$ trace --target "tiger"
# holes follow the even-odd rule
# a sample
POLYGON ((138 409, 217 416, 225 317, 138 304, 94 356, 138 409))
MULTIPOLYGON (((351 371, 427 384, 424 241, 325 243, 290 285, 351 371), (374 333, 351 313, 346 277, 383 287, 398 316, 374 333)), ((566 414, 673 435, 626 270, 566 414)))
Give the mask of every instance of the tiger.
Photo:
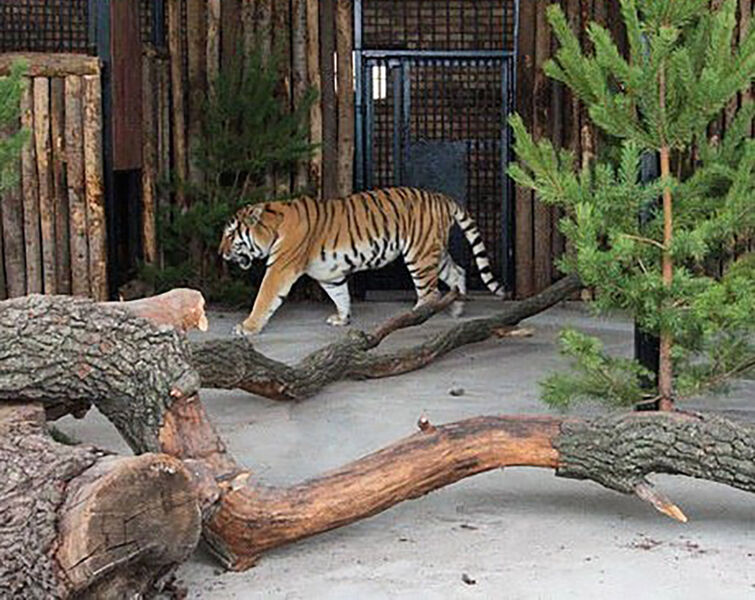
POLYGON ((380 268, 402 256, 413 282, 417 297, 416 308, 437 297, 439 280, 461 294, 451 307, 451 315, 460 316, 463 312, 466 291, 465 270, 453 261, 447 249, 450 230, 454 222, 459 226, 470 244, 482 280, 493 294, 504 297, 503 287, 493 276, 479 230, 468 212, 447 195, 408 187, 397 187, 354 193, 344 198, 319 200, 304 195, 291 201, 272 201, 242 207, 225 226, 218 251, 224 260, 235 263, 244 270, 249 269, 255 259, 266 259, 266 269, 250 315, 234 329, 238 335, 253 335, 259 333, 286 298, 294 283, 305 273, 316 280, 335 304, 337 312, 327 318, 327 323, 334 326, 348 325, 351 317, 351 302, 347 280, 352 273, 380 268))

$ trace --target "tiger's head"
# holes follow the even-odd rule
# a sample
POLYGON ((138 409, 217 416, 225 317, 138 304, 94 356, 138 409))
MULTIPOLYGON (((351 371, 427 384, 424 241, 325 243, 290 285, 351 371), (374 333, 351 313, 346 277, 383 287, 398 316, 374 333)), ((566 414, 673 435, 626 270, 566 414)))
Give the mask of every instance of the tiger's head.
MULTIPOLYGON (((247 206, 239 210, 225 227, 218 251, 226 261, 233 262, 246 271, 250 268, 254 259, 261 259, 267 257, 276 238, 275 225, 266 218, 266 205, 260 204, 247 206)), ((277 214, 273 211, 269 211, 273 217, 277 214)))

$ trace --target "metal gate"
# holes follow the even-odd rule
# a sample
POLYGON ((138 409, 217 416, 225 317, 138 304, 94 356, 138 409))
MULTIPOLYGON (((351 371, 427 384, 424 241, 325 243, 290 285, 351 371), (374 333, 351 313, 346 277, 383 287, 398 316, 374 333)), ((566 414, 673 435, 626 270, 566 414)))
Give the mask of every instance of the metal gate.
MULTIPOLYGON (((436 0, 421 3, 415 0, 418 12, 412 12, 412 2, 392 3, 386 0, 355 0, 356 145, 355 185, 358 190, 403 185, 445 192, 468 209, 482 233, 494 271, 507 289, 513 289, 512 188, 505 171, 510 155, 510 137, 506 121, 513 108, 517 2, 453 2, 436 0), (453 20, 449 5, 469 9, 467 14, 460 9, 453 20), (373 25, 383 16, 391 19, 378 30, 373 25), (476 27, 484 20, 488 30, 482 35, 476 27), (412 29, 421 36, 412 41, 412 29), (440 36, 432 31, 433 26, 442 30, 440 36), (431 12, 426 5, 435 5, 431 12)), ((469 248, 457 231, 451 241, 451 253, 467 269, 470 288, 483 288, 475 267, 471 266, 469 248)), ((411 284, 402 269, 393 268, 369 277, 372 288, 406 287, 411 284)))

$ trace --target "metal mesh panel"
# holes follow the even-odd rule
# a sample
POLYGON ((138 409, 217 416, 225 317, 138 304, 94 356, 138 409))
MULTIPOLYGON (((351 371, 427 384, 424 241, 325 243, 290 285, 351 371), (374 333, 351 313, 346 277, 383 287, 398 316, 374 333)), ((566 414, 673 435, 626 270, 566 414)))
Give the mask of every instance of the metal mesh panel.
POLYGON ((372 49, 437 50, 514 50, 514 0, 363 0, 362 27, 363 47, 372 49))
MULTIPOLYGON (((503 147, 505 103, 502 78, 505 66, 503 59, 457 59, 412 57, 401 61, 373 58, 366 61, 364 75, 365 91, 367 95, 366 188, 374 188, 405 184, 412 179, 412 165, 407 153, 412 144, 423 141, 448 143, 449 152, 461 143, 466 177, 463 197, 455 199, 463 202, 479 227, 495 273, 501 273, 505 250, 502 236, 504 215, 503 147)), ((471 268, 470 282, 474 288, 482 286, 476 268, 471 268)), ((468 267, 471 260, 468 245, 462 244, 463 264, 468 267)))
POLYGON ((1 0, 0 5, 0 52, 22 51, 90 53, 88 0, 1 0))

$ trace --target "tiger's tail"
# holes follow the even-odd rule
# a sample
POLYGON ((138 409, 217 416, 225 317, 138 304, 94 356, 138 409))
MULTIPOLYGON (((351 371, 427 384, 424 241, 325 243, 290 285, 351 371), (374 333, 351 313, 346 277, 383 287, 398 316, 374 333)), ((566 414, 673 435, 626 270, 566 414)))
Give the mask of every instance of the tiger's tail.
POLYGON ((487 286, 490 291, 497 296, 504 297, 505 291, 502 284, 496 279, 492 273, 486 250, 480 233, 475 222, 467 212, 455 202, 452 202, 454 209, 452 214, 455 221, 461 229, 464 235, 469 243, 483 283, 487 286))

